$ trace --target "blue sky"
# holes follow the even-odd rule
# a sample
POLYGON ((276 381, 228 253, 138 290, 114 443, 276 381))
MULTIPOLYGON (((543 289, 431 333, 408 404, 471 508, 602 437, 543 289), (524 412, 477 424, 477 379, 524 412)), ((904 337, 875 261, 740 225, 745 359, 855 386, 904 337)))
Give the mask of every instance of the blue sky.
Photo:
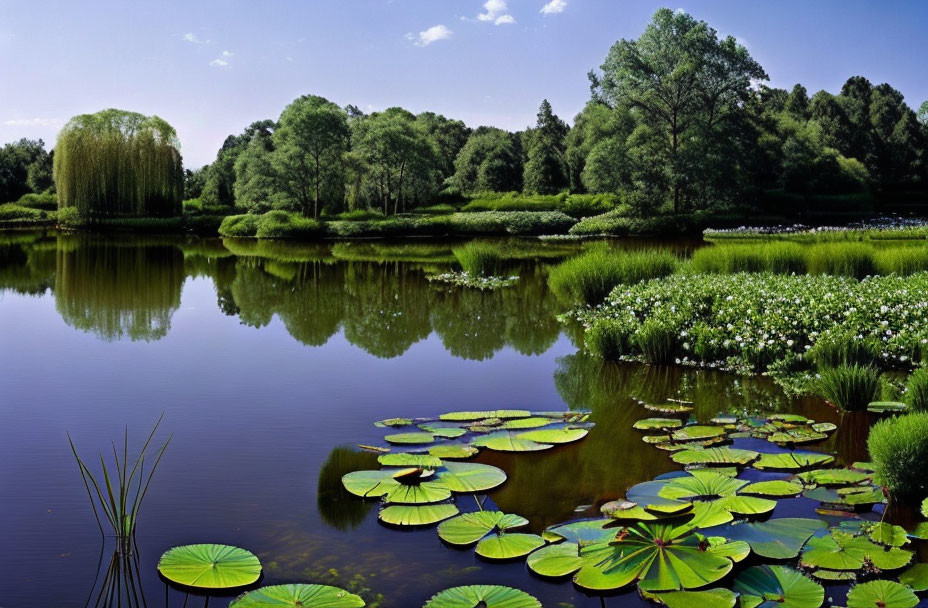
POLYGON ((415 112, 432 110, 477 126, 483 123, 516 130, 532 123, 541 98, 549 98, 558 114, 569 121, 588 99, 587 70, 600 65, 610 46, 619 38, 638 36, 658 7, 682 8, 725 34, 737 36, 769 73, 772 85, 788 87, 799 81, 811 90, 837 90, 848 76, 860 74, 875 82, 890 82, 917 108, 928 96, 928 2, 701 0, 674 0, 670 3, 617 0, 293 0, 84 1, 0 0, 0 143, 24 137, 42 137, 50 147, 61 125, 72 115, 112 107, 159 114, 177 128, 188 167, 210 162, 227 134, 238 132, 255 120, 278 117, 284 106, 302 93, 320 94, 343 106, 352 102, 368 112, 399 104, 415 112))

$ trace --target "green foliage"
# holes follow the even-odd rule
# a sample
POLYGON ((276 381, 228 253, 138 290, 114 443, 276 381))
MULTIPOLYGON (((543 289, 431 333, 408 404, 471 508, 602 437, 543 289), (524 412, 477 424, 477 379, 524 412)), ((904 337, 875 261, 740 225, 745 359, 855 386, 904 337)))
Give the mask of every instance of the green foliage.
POLYGON ((57 196, 53 193, 45 192, 40 194, 32 193, 24 194, 16 203, 18 206, 32 209, 47 211, 56 211, 58 207, 57 196))
POLYGON ((473 241, 463 246, 452 249, 454 254, 463 269, 471 275, 486 276, 497 274, 500 268, 501 256, 497 248, 490 244, 473 241))
POLYGON ((673 363, 679 350, 680 340, 680 332, 679 325, 671 320, 654 317, 645 321, 635 334, 634 339, 636 345, 647 362, 658 364, 668 364, 673 363))
POLYGON ((60 208, 75 207, 80 214, 90 218, 123 217, 163 217, 180 215, 183 194, 184 176, 177 138, 174 129, 162 119, 114 109, 109 109, 93 114, 80 115, 71 119, 59 133, 54 160, 54 172, 60 208))
MULTIPOLYGON (((0 206, 0 222, 10 222, 21 223, 42 222, 50 220, 49 212, 42 210, 29 207, 25 207, 17 203, 7 203, 0 206)), ((51 215, 52 219, 56 215, 52 211, 51 215)))
POLYGON ((259 238, 310 238, 318 236, 323 233, 322 223, 313 219, 304 217, 297 213, 280 210, 273 210, 262 215, 258 221, 255 236, 259 238))
POLYGON ((842 364, 835 367, 822 370, 817 383, 817 391, 828 401, 845 411, 865 411, 868 404, 876 399, 881 387, 879 371, 872 367, 854 364, 842 364))
POLYGON ((906 384, 905 401, 912 411, 921 412, 928 412, 928 369, 920 368, 912 372, 909 376, 906 384))
POLYGON ((807 264, 808 272, 812 274, 823 274, 861 278, 876 274, 876 267, 873 256, 873 249, 864 244, 852 243, 824 243, 811 246, 807 253, 807 264))
POLYGON ((584 218, 570 229, 570 234, 580 236, 627 236, 631 235, 640 236, 669 236, 694 235, 705 227, 708 218, 703 214, 698 212, 683 214, 654 215, 649 217, 635 217, 627 206, 623 205, 603 214, 584 218))
POLYGON ((880 363, 881 343, 872 336, 864 337, 849 332, 842 329, 823 333, 808 352, 808 358, 812 360, 820 371, 845 365, 853 365, 877 367, 880 363))
POLYGON ((219 234, 228 237, 253 237, 257 234, 259 216, 249 214, 239 215, 227 216, 222 222, 219 228, 219 234))
POLYGON ((523 179, 524 188, 527 193, 552 194, 559 192, 568 186, 567 163, 565 153, 565 140, 569 127, 555 115, 549 102, 545 98, 540 105, 535 128, 524 133, 523 138, 526 157, 523 179))
POLYGON ((616 360, 632 351, 632 339, 635 334, 634 330, 627 324, 613 319, 606 318, 597 320, 590 325, 584 334, 584 342, 587 349, 594 355, 609 361, 616 360))
POLYGON ((508 193, 482 193, 476 196, 461 209, 466 212, 473 211, 559 211, 576 218, 586 217, 605 213, 615 208, 620 202, 620 196, 609 194, 600 194, 590 195, 561 193, 553 195, 533 195, 510 192, 508 193))
POLYGON ((633 284, 643 280, 666 276, 673 273, 678 264, 676 256, 664 250, 621 251, 597 248, 579 256, 569 259, 551 270, 549 277, 549 285, 554 293, 563 301, 572 304, 595 305, 601 303, 613 288, 620 284, 633 284))
POLYGON ((0 204, 7 203, 19 200, 22 196, 31 192, 40 193, 54 186, 50 178, 50 166, 52 155, 45 151, 43 140, 31 140, 23 138, 17 141, 5 144, 0 149, 0 204))
POLYGON ((928 468, 928 413, 920 412, 881 420, 871 429, 867 444, 871 460, 876 471, 876 480, 887 488, 894 498, 916 504, 928 493, 928 484, 924 473, 928 468))
POLYGON ((522 155, 521 146, 517 137, 502 130, 490 127, 482 127, 475 130, 470 136, 455 160, 455 180, 463 193, 520 191, 522 187, 522 155))

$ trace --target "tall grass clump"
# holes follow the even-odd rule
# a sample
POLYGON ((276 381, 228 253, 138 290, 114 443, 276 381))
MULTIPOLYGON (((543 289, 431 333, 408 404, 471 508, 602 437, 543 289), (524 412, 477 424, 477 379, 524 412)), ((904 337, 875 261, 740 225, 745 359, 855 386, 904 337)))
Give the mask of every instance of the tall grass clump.
POLYGON ((928 247, 922 246, 913 246, 911 247, 897 247, 877 250, 874 255, 874 262, 878 273, 882 275, 894 274, 904 276, 923 271, 928 270, 928 247))
POLYGON ((108 109, 97 113, 75 116, 61 130, 56 143, 54 159, 54 176, 60 209, 75 207, 81 215, 89 218, 110 217, 165 217, 181 215, 184 186, 184 171, 175 130, 161 118, 113 109, 108 109))
POLYGON ((806 252, 807 269, 810 274, 823 274, 837 276, 847 276, 860 279, 877 273, 873 248, 867 244, 848 242, 834 242, 830 243, 822 243, 809 246, 806 252))
POLYGON ((567 260, 551 270, 548 281, 550 287, 557 297, 565 302, 576 305, 595 305, 601 303, 616 285, 637 283, 643 280, 667 276, 673 273, 678 265, 678 258, 667 250, 654 250, 623 252, 598 248, 567 260))
POLYGON ((689 266, 692 271, 698 273, 731 274, 742 272, 772 272, 778 274, 805 274, 806 270, 805 252, 802 246, 795 243, 782 242, 751 244, 723 244, 702 248, 694 252, 689 266))
POLYGON ((321 223, 314 219, 305 217, 298 213, 281 210, 272 210, 262 215, 258 221, 255 236, 259 238, 310 238, 320 235, 323 231, 321 223))
POLYGON ((679 350, 679 324, 657 317, 649 319, 643 323, 634 336, 634 341, 647 362, 657 364, 668 364, 673 363, 679 350))
POLYGON ((817 384, 817 388, 820 395, 839 408, 845 411, 865 411, 869 403, 875 400, 881 389, 880 374, 875 368, 867 366, 842 364, 836 367, 826 369, 821 371, 817 384))
POLYGON ((852 365, 878 367, 880 362, 881 346, 880 341, 872 337, 864 337, 845 330, 825 332, 809 350, 806 355, 816 366, 820 370, 838 367, 842 365, 852 365))
POLYGON ((923 412, 928 412, 928 369, 920 368, 911 373, 906 384, 905 401, 912 411, 923 412))
POLYGON ((130 462, 129 451, 128 429, 126 429, 121 454, 115 443, 112 444, 113 460, 111 467, 107 463, 102 451, 99 456, 100 462, 100 470, 96 475, 78 453, 75 445, 69 434, 68 439, 72 452, 77 463, 100 531, 104 533, 104 520, 122 546, 127 546, 135 534, 139 510, 150 485, 152 478, 171 439, 169 436, 158 450, 151 452, 152 460, 146 470, 146 458, 149 453, 148 449, 162 421, 163 415, 159 418, 134 460, 130 462))
POLYGON ((465 271, 474 276, 489 276, 498 273, 502 259, 498 249, 490 244, 473 241, 453 249, 453 254, 465 271))
POLYGON ((584 333, 584 342, 587 349, 594 355, 603 359, 613 361, 630 352, 632 344, 633 335, 628 324, 607 318, 598 320, 591 325, 584 333))
POLYGON ((251 214, 236 215, 227 216, 220 225, 218 231, 221 236, 230 237, 254 237, 257 233, 259 216, 251 214))
POLYGON ((928 495, 928 425, 928 412, 919 412, 881 420, 871 429, 868 440, 868 451, 876 473, 875 480, 889 491, 892 497, 902 501, 916 503, 928 495))

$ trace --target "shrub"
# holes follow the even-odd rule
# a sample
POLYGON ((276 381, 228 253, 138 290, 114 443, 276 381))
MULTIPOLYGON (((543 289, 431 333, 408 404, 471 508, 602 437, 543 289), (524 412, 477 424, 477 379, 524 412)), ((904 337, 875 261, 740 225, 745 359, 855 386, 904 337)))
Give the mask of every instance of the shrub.
POLYGON ((844 330, 839 329, 822 335, 808 351, 807 355, 820 370, 847 365, 878 367, 880 362, 881 347, 878 341, 872 337, 863 337, 844 330))
POLYGON ((297 213, 280 210, 273 210, 262 215, 258 221, 255 236, 259 238, 312 238, 322 233, 322 226, 317 220, 305 217, 297 213))
POLYGON ((499 251, 491 245, 485 243, 471 242, 453 249, 453 253, 465 271, 472 275, 479 276, 487 276, 495 274, 499 269, 501 258, 499 251))
POLYGON ((847 411, 861 411, 866 410, 868 404, 876 398, 881 388, 880 375, 878 370, 868 366, 842 364, 836 367, 823 370, 817 384, 819 393, 827 400, 841 409, 847 411))
POLYGON ((657 364, 668 364, 673 363, 679 350, 679 329, 678 324, 662 318, 654 317, 645 321, 635 335, 634 342, 641 351, 646 361, 657 364))
POLYGON ((250 214, 227 216, 221 224, 218 231, 220 235, 227 237, 251 237, 255 236, 258 229, 259 216, 250 214))
POLYGON ((57 219, 59 226, 70 227, 76 227, 81 226, 84 222, 77 209, 73 207, 68 207, 58 211, 57 215, 57 219))
POLYGON ((445 216, 430 217, 421 219, 421 228, 428 234, 448 233, 462 235, 501 235, 505 234, 520 235, 563 234, 576 222, 571 217, 559 212, 511 211, 507 212, 497 211, 474 213, 456 213, 445 216))
POLYGON ((47 218, 47 212, 37 209, 23 207, 16 203, 7 203, 0 206, 0 221, 35 221, 47 218))
POLYGON ((26 193, 15 203, 22 207, 47 211, 56 211, 58 207, 57 195, 52 193, 26 193))
POLYGON ((637 235, 642 236, 676 236, 689 234, 694 235, 704 228, 708 218, 704 213, 696 212, 690 214, 672 215, 658 215, 645 218, 634 218, 628 216, 628 211, 623 205, 604 214, 585 218, 571 228, 570 234, 584 236, 604 235, 617 236, 637 235))
POLYGON ((905 400, 911 410, 918 412, 928 412, 928 369, 923 368, 919 368, 909 375, 906 386, 905 400))
POLYGON ((894 498, 904 501, 914 502, 922 500, 928 493, 928 477, 925 473, 928 469, 928 413, 919 412, 886 419, 879 422, 871 429, 868 441, 868 450, 876 472, 875 480, 888 489, 894 498))
POLYGON ((628 252, 598 248, 567 260, 551 270, 548 281, 550 287, 557 297, 563 301, 575 305, 582 304, 593 305, 601 303, 614 287, 620 284, 632 284, 646 279, 662 277, 673 273, 678 263, 677 259, 670 251, 660 250, 648 250, 628 252))
POLYGON ((594 355, 607 360, 617 360, 623 355, 630 353, 632 342, 632 332, 629 325, 609 318, 598 320, 587 329, 584 335, 584 341, 587 348, 594 355))
POLYGON ((867 276, 876 274, 876 267, 874 261, 874 252, 871 246, 860 243, 836 243, 823 243, 810 246, 806 254, 808 272, 812 274, 823 274, 854 277, 859 279, 867 276))
POLYGON ((382 219, 384 216, 382 212, 378 210, 366 209, 357 209, 340 213, 335 216, 336 220, 353 221, 359 221, 377 219, 382 219))
POLYGON ((618 195, 612 194, 572 194, 567 199, 560 210, 569 215, 576 218, 590 217, 606 213, 618 207, 621 203, 621 199, 618 195))

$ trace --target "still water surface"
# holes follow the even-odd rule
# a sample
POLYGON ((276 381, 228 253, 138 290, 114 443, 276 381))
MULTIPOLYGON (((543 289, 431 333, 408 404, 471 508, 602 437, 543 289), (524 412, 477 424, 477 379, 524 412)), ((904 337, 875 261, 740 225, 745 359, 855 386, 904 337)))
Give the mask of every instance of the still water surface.
MULTIPOLYGON (((206 599, 167 588, 155 572, 159 555, 173 545, 202 542, 232 543, 257 553, 265 567, 263 583, 324 582, 350 588, 376 607, 416 607, 444 587, 475 583, 507 584, 539 596, 545 606, 622 607, 642 604, 634 593, 606 599, 588 597, 567 582, 546 582, 528 573, 523 562, 492 564, 442 544, 433 527, 413 531, 389 529, 377 522, 377 504, 347 497, 339 476, 354 469, 377 468, 375 455, 352 450, 357 443, 382 444, 383 431, 371 423, 390 416, 434 416, 444 411, 507 408, 538 410, 591 409, 596 427, 584 441, 538 454, 481 453, 476 460, 504 468, 509 478, 483 505, 528 517, 532 533, 570 518, 595 516, 601 503, 623 496, 627 487, 675 468, 669 457, 643 445, 631 425, 644 414, 629 397, 657 400, 676 395, 694 399, 700 420, 721 412, 790 411, 837 423, 835 415, 816 400, 790 401, 768 382, 718 373, 631 365, 603 365, 579 352, 575 335, 554 319, 564 309, 545 288, 547 268, 582 245, 531 241, 500 242, 511 254, 508 270, 521 277, 515 287, 489 293, 429 284, 426 275, 453 265, 449 243, 342 243, 308 246, 211 240, 136 239, 19 234, 0 237, 0 586, 0 608, 96 606, 113 547, 101 539, 66 439, 69 432, 85 457, 106 448, 127 429, 136 446, 163 412, 163 430, 174 435, 139 517, 136 585, 148 606, 203 606, 206 599)), ((818 450, 836 450, 847 461, 864 459, 865 426, 844 425, 818 450)), ((456 499, 463 511, 477 508, 472 497, 456 499)), ((227 606, 229 598, 212 597, 208 606, 227 606)))

